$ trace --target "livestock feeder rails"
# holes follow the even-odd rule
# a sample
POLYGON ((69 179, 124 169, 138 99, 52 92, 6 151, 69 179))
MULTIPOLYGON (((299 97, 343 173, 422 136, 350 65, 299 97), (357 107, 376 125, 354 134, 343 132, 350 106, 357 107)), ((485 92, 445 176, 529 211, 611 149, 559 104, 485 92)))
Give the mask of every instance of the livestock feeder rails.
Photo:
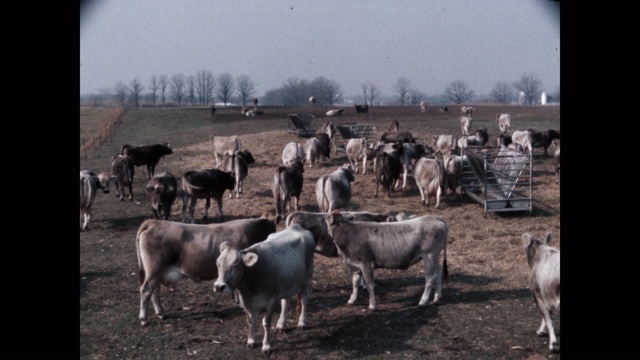
POLYGON ((346 144, 351 138, 366 138, 369 145, 377 143, 376 126, 371 124, 355 123, 348 123, 346 124, 340 124, 336 126, 335 143, 336 145, 335 152, 345 152, 346 144))
POLYGON ((485 218, 488 212, 527 211, 532 212, 532 156, 519 151, 501 147, 474 147, 462 148, 462 188, 466 195, 483 205, 485 218))
POLYGON ((288 133, 292 134, 296 134, 300 137, 313 137, 316 135, 315 126, 315 117, 310 114, 288 114, 287 121, 286 119, 288 133))

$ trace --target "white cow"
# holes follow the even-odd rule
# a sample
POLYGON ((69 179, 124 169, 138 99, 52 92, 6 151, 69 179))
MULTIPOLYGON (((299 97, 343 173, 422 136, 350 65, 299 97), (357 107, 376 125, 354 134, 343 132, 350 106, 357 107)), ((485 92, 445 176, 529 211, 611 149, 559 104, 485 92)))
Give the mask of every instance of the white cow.
POLYGON ((321 212, 329 212, 338 209, 345 208, 350 202, 352 193, 350 183, 355 180, 353 167, 349 164, 344 164, 344 165, 332 173, 321 176, 317 181, 315 191, 318 205, 321 212))
POLYGON ((460 119, 460 124, 463 137, 469 135, 469 129, 472 125, 472 122, 471 115, 466 115, 468 116, 461 116, 460 119))
POLYGON ((306 325, 306 316, 309 295, 312 289, 313 263, 315 243, 312 233, 298 225, 293 225, 279 232, 269 235, 266 240, 242 250, 237 249, 227 242, 220 244, 220 255, 216 262, 218 277, 214 284, 214 291, 218 292, 238 290, 242 306, 246 314, 249 326, 248 333, 247 346, 251 347, 255 346, 255 335, 259 313, 265 311, 262 323, 264 331, 264 337, 262 343, 262 353, 267 356, 271 354, 271 320, 276 308, 277 303, 281 302, 281 313, 276 325, 276 331, 285 329, 289 299, 295 295, 300 305, 300 314, 297 325, 298 329, 303 329, 306 325))
POLYGON ((512 142, 516 147, 520 151, 531 154, 532 148, 530 140, 530 135, 529 131, 514 131, 511 135, 512 142))
POLYGON ((366 162, 367 158, 366 154, 368 145, 367 139, 363 137, 364 138, 355 138, 349 139, 346 145, 345 150, 348 159, 350 163, 354 169, 354 173, 358 173, 358 162, 362 159, 362 166, 363 170, 361 174, 366 175, 366 162))
POLYGON ((340 109, 335 109, 329 110, 326 112, 326 116, 341 116, 343 112, 343 108, 338 108, 340 109))
POLYGON ((414 169, 414 176, 421 195, 422 205, 429 206, 429 196, 435 193, 436 197, 436 203, 435 208, 437 209, 440 202, 441 194, 445 191, 446 181, 446 174, 443 163, 437 159, 432 159, 423 157, 416 162, 414 169))
POLYGON ((427 112, 426 111, 427 106, 427 102, 426 101, 422 101, 420 104, 422 114, 423 113, 427 112))
POLYGON ((109 188, 111 180, 115 180, 115 176, 110 176, 105 172, 97 174, 94 172, 87 170, 82 170, 80 173, 80 215, 81 229, 85 230, 91 218, 91 209, 98 189, 100 189, 106 194, 110 192, 109 188))
POLYGON ((213 146, 215 161, 216 159, 216 168, 219 168, 222 160, 222 158, 225 154, 232 155, 237 151, 242 151, 241 139, 237 136, 219 136, 211 135, 211 141, 213 146))
POLYGON ((303 162, 306 161, 306 154, 304 150, 302 145, 298 142, 290 142, 285 145, 283 150, 282 157, 282 161, 285 166, 290 166, 294 163, 296 158, 304 159, 303 162))
POLYGON ((510 127, 511 126, 510 121, 510 114, 500 114, 496 115, 496 123, 497 123, 501 133, 506 133, 510 127))

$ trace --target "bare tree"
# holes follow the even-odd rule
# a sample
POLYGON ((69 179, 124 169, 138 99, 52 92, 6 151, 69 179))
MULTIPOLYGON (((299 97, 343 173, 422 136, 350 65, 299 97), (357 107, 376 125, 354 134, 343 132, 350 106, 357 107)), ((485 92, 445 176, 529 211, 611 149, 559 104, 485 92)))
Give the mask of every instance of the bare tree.
POLYGON ((332 105, 336 102, 342 97, 342 93, 340 84, 333 80, 329 80, 323 76, 321 76, 314 79, 310 84, 311 90, 316 96, 318 103, 326 105, 332 105))
POLYGON ((197 85, 196 86, 197 95, 201 105, 206 106, 213 100, 213 91, 215 87, 215 78, 211 72, 206 70, 202 70, 197 73, 196 78, 197 85))
POLYGON ((380 92, 377 86, 373 84, 371 84, 369 85, 368 96, 369 106, 373 106, 374 102, 374 101, 380 94, 380 92))
POLYGON ((160 97, 161 99, 162 107, 165 107, 166 94, 168 85, 169 85, 169 80, 167 76, 162 74, 159 80, 160 97))
POLYGON ((125 102, 127 98, 128 93, 128 89, 125 83, 121 81, 117 83, 116 82, 114 97, 116 101, 120 103, 121 107, 125 107, 125 102))
POLYGON ((525 93, 525 98, 528 104, 533 105, 540 94, 542 84, 535 74, 531 73, 522 76, 520 80, 516 82, 514 82, 513 86, 517 91, 521 91, 525 93))
POLYGON ((363 90, 363 96, 365 106, 367 104, 369 84, 367 83, 362 83, 361 86, 362 92, 363 90))
POLYGON ((467 83, 461 80, 456 80, 451 83, 444 91, 443 96, 452 102, 456 104, 460 104, 466 101, 473 99, 474 95, 474 91, 470 89, 467 83))
POLYGON ((420 104, 420 102, 426 99, 426 94, 416 89, 412 89, 408 91, 408 96, 409 104, 412 105, 416 105, 420 104))
POLYGON ((191 106, 194 106, 195 102, 195 92, 196 85, 195 78, 192 74, 190 76, 186 78, 187 92, 187 94, 186 94, 191 106))
POLYGON ((244 74, 237 77, 236 81, 237 85, 237 90, 243 106, 245 106, 248 99, 254 95, 255 91, 255 85, 252 79, 247 75, 244 74))
POLYGON ((233 95, 234 89, 234 80, 231 74, 226 72, 218 76, 218 85, 216 93, 217 93, 219 99, 226 105, 230 99, 233 95))
POLYGON ((183 74, 177 74, 171 77, 170 89, 171 97, 178 103, 178 107, 181 107, 182 100, 185 95, 185 78, 183 74))
POLYGON ((282 97, 283 105, 288 106, 306 105, 310 96, 317 96, 311 94, 312 90, 310 84, 308 80, 302 80, 296 77, 292 77, 287 79, 282 88, 283 92, 282 97))
POLYGON ((506 104, 510 103, 513 98, 513 91, 512 86, 507 83, 503 82, 498 82, 493 89, 491 93, 491 97, 495 102, 500 103, 506 104))
POLYGON ((400 103, 400 104, 404 106, 407 99, 407 96, 409 91, 410 83, 409 79, 403 77, 398 79, 397 79, 396 83, 393 87, 394 89, 398 94, 398 99, 400 103))
POLYGON ((152 75, 150 79, 149 84, 150 94, 153 106, 154 108, 156 104, 157 94, 158 91, 160 86, 158 78, 156 75, 152 75))
POLYGON ((129 91, 135 107, 138 108, 139 106, 139 101, 141 94, 141 93, 144 88, 137 76, 130 83, 130 87, 129 91))

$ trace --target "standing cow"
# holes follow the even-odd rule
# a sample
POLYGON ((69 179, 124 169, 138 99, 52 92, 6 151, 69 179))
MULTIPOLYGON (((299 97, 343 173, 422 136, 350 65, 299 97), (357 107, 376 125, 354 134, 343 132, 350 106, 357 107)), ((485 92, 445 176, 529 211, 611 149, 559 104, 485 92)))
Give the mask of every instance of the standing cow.
POLYGON ((446 175, 443 162, 438 159, 427 158, 423 157, 417 161, 414 170, 414 176, 421 195, 421 204, 427 206, 429 205, 429 198, 432 194, 436 194, 436 203, 435 208, 437 209, 439 206, 441 195, 445 190, 446 184, 446 175))
POLYGON ((292 198, 295 200, 294 205, 294 209, 297 211, 299 207, 299 199, 301 195, 303 182, 303 176, 304 170, 303 161, 299 158, 290 166, 279 166, 276 170, 273 177, 273 187, 272 189, 274 197, 276 209, 276 217, 275 222, 278 223, 287 213, 291 208, 290 203, 292 198))
POLYGON ((182 216, 181 221, 184 223, 186 219, 187 205, 189 202, 189 213, 191 223, 195 223, 195 217, 194 215, 197 199, 206 199, 204 214, 202 220, 208 220, 208 212, 212 196, 218 205, 218 218, 224 222, 224 216, 222 210, 222 200, 225 189, 232 191, 235 187, 235 179, 231 174, 218 169, 208 169, 198 171, 188 171, 183 175, 181 183, 181 190, 183 206, 182 207, 182 216))
POLYGON ((404 221, 383 223, 367 222, 354 222, 344 219, 340 212, 335 211, 326 216, 327 225, 343 262, 352 272, 352 294, 347 303, 352 305, 357 298, 359 281, 363 275, 369 295, 369 310, 376 310, 376 303, 374 289, 374 269, 378 268, 395 269, 406 269, 421 259, 424 263, 425 283, 425 289, 419 302, 419 306, 426 305, 434 288, 433 304, 438 303, 441 297, 442 287, 442 279, 447 279, 448 275, 446 256, 446 246, 448 235, 448 228, 447 224, 442 216, 428 215, 404 221), (443 250, 443 266, 440 268, 439 257, 443 250))
POLYGON ((132 185, 133 181, 134 165, 130 157, 117 154, 112 157, 111 169, 111 173, 114 179, 118 198, 122 201, 126 195, 125 187, 129 189, 129 200, 133 201, 132 185))
POLYGON ((353 167, 349 164, 344 164, 341 168, 337 169, 333 173, 324 175, 319 178, 316 184, 316 197, 319 208, 321 212, 329 212, 338 209, 344 208, 348 206, 352 196, 350 183, 355 180, 353 167))
MULTIPOLYGON (((173 151, 168 143, 160 144, 137 146, 133 146, 126 144, 122 146, 120 154, 129 158, 132 164, 136 166, 146 165, 147 169, 148 179, 150 179, 154 176, 155 169, 160 159, 166 155, 173 154, 173 151)), ((133 180, 134 173, 132 170, 131 176, 133 180)))
POLYGON ((232 246, 242 249, 266 239, 268 235, 277 231, 274 223, 266 219, 242 219, 219 224, 198 225, 194 224, 185 224, 161 220, 147 220, 141 224, 136 236, 136 245, 139 270, 138 274, 140 285, 140 309, 139 318, 143 326, 148 324, 147 310, 150 299, 152 303, 156 314, 161 319, 167 318, 165 312, 160 302, 160 285, 172 288, 184 277, 197 281, 217 279, 218 274, 215 262, 220 254, 219 250, 221 242, 230 242, 232 246))
POLYGON ((284 331, 289 299, 295 295, 300 308, 300 314, 297 325, 298 330, 306 326, 308 299, 312 288, 313 262, 315 243, 312 233, 297 225, 293 225, 279 232, 269 235, 266 240, 241 250, 226 241, 220 245, 220 255, 216 261, 218 277, 214 284, 214 291, 218 292, 238 290, 242 306, 247 316, 248 328, 247 347, 255 347, 255 336, 259 312, 265 312, 262 322, 264 333, 262 344, 262 353, 267 356, 271 354, 271 319, 276 310, 276 306, 280 301, 281 311, 276 326, 276 331, 284 331))
POLYGON ((91 209, 97 193, 98 189, 101 189, 103 193, 108 194, 109 192, 110 182, 115 179, 106 173, 100 173, 98 174, 92 171, 86 170, 80 170, 80 214, 81 230, 85 230, 91 218, 91 209))
POLYGON ((291 166, 296 160, 296 158, 305 159, 306 162, 306 154, 302 145, 298 142, 290 142, 285 145, 282 154, 282 161, 285 166, 291 166))
POLYGON ((462 176, 462 156, 453 155, 444 160, 444 167, 446 179, 446 186, 450 191, 451 198, 455 200, 457 197, 457 188, 461 186, 462 176))
POLYGON ((496 122, 498 125, 501 134, 502 133, 507 133, 511 125, 510 122, 510 114, 497 114, 496 117, 496 122))
POLYGON ((219 136, 211 135, 210 137, 213 148, 214 155, 216 162, 216 168, 220 168, 222 158, 225 154, 232 155, 237 151, 242 150, 242 146, 240 138, 237 136, 219 136))
POLYGON ((331 144, 330 139, 328 134, 324 133, 317 133, 315 138, 311 138, 306 142, 303 150, 306 152, 306 158, 310 168, 320 159, 324 161, 330 158, 330 154, 331 144))
POLYGON ((522 239, 531 271, 529 279, 529 287, 532 292, 535 303, 542 316, 542 321, 536 333, 540 336, 548 333, 549 339, 549 349, 552 351, 559 351, 559 347, 553 326, 551 316, 555 313, 560 314, 560 251, 550 245, 552 237, 551 233, 547 233, 545 239, 540 239, 528 233, 523 233, 522 239))
POLYGON ((363 137, 364 138, 355 138, 349 139, 345 147, 345 151, 348 159, 350 163, 354 169, 354 174, 358 172, 358 162, 362 159, 362 174, 365 175, 366 173, 366 161, 367 159, 366 152, 368 145, 367 139, 363 137))
POLYGON ((146 195, 151 207, 155 219, 159 219, 162 217, 164 220, 168 220, 171 212, 171 208, 176 198, 178 189, 177 184, 177 180, 173 174, 167 171, 165 171, 160 174, 156 174, 152 179, 148 180, 146 187, 146 195))
POLYGON ((466 115, 468 116, 461 116, 460 119, 460 124, 463 137, 469 135, 469 129, 472 125, 472 122, 471 115, 466 115))
POLYGON ((223 161, 223 169, 235 178, 235 187, 233 191, 229 193, 229 198, 232 198, 234 194, 237 199, 242 192, 242 185, 244 180, 248 175, 248 165, 255 163, 255 159, 247 148, 241 151, 237 151, 231 155, 225 154, 223 161))

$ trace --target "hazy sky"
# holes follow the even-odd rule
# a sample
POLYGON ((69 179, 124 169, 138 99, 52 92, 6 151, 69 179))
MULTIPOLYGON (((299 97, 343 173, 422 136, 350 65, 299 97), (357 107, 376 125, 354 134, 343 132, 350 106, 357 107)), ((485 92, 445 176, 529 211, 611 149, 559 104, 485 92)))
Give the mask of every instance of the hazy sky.
POLYGON ((309 81, 321 75, 340 84, 345 96, 361 95, 361 83, 368 82, 376 85, 384 96, 395 95, 393 87, 399 77, 410 79, 410 87, 429 95, 440 95, 452 81, 463 80, 478 95, 488 95, 497 83, 518 81, 523 74, 534 73, 542 82, 542 91, 556 92, 560 84, 560 3, 547 0, 403 0, 393 1, 371 0, 133 0, 81 1, 80 34, 80 94, 97 93, 102 88, 113 88, 118 81, 128 84, 137 76, 147 90, 151 75, 194 75, 201 70, 211 71, 215 76, 228 71, 234 78, 245 73, 256 83, 256 95, 261 96, 268 90, 278 88, 291 76, 309 81))

